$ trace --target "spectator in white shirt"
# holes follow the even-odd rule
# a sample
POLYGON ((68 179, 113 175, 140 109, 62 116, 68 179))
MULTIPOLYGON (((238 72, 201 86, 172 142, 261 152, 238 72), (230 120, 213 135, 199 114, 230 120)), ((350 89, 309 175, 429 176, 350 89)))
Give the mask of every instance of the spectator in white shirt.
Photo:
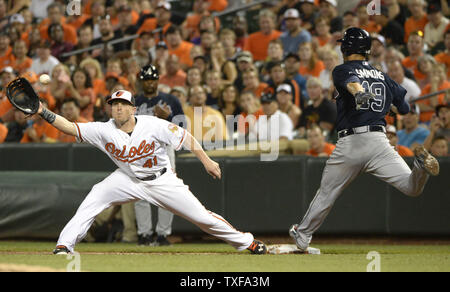
POLYGON ((55 57, 51 55, 50 47, 51 45, 49 41, 43 40, 40 44, 39 48, 37 50, 37 54, 38 58, 34 59, 31 67, 31 71, 35 72, 38 75, 44 74, 48 74, 50 75, 53 69, 56 65, 60 63, 55 57))
POLYGON ((55 1, 53 0, 32 0, 31 3, 30 9, 34 17, 42 20, 43 19, 47 17, 47 7, 55 1))
POLYGON ((395 81, 407 90, 407 95, 406 93, 405 100, 406 102, 410 102, 411 99, 419 97, 421 94, 421 90, 417 83, 410 79, 406 77, 405 78, 404 70, 402 65, 399 61, 395 61, 388 64, 388 75, 395 81))
POLYGON ((260 116, 257 122, 255 127, 252 129, 253 133, 257 135, 259 141, 293 140, 293 125, 291 120, 288 115, 280 111, 275 95, 268 93, 262 96, 260 100, 261 102, 264 114, 260 116))
POLYGON ((443 16, 439 3, 433 3, 428 5, 428 18, 429 22, 426 25, 424 31, 424 40, 427 45, 431 48, 435 47, 438 43, 443 41, 444 34, 448 24, 450 20, 443 16))

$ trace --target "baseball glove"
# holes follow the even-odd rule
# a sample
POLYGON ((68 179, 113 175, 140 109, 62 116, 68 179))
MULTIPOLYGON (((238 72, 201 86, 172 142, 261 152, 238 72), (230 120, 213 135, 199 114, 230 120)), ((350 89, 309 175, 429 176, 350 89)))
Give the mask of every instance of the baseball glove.
POLYGON ((368 103, 373 99, 375 99, 375 95, 369 92, 359 92, 355 95, 356 109, 357 110, 359 110, 363 104, 367 104, 368 103))
POLYGON ((25 78, 19 77, 12 81, 7 85, 6 95, 13 106, 28 115, 32 115, 38 112, 39 106, 39 97, 34 90, 31 84, 25 78))

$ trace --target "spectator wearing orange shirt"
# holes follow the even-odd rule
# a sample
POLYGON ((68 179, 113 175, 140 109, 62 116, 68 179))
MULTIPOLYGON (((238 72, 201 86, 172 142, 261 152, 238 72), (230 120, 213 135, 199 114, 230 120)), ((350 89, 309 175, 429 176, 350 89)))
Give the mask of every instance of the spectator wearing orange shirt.
POLYGON ((166 63, 166 74, 162 75, 160 78, 159 82, 160 84, 164 84, 172 88, 178 86, 185 86, 186 82, 186 74, 180 67, 179 60, 178 56, 174 55, 169 55, 167 60, 166 63))
POLYGON ((403 66, 410 70, 414 72, 414 75, 417 81, 419 82, 425 78, 424 74, 419 71, 417 67, 418 62, 418 58, 423 55, 424 45, 423 33, 420 30, 415 32, 411 33, 408 40, 407 45, 409 56, 405 58, 402 62, 403 66))
POLYGON ((409 157, 414 156, 414 154, 411 149, 405 146, 401 145, 398 144, 398 139, 397 134, 396 127, 392 125, 388 125, 386 128, 386 135, 389 140, 389 142, 399 154, 400 156, 405 157, 409 157))
POLYGON ((228 0, 206 0, 210 2, 209 11, 222 11, 226 9, 228 5, 228 0))
POLYGON ((411 33, 415 31, 424 31, 425 27, 428 22, 428 18, 425 9, 427 3, 423 0, 408 0, 408 8, 412 16, 407 19, 404 25, 405 34, 404 41, 407 42, 411 33))
POLYGON ((14 71, 12 67, 5 67, 7 68, 3 68, 0 72, 0 81, 3 88, 0 98, 0 117, 3 121, 8 122, 14 119, 13 108, 13 107, 6 96, 6 85, 17 77, 17 75, 15 71, 14 71))
POLYGON ((336 146, 325 141, 325 137, 322 130, 319 126, 316 125, 311 127, 311 128, 307 130, 307 139, 309 143, 309 149, 306 154, 307 155, 315 157, 329 157, 332 153, 336 147, 336 146))
POLYGON ((181 36, 181 32, 179 28, 173 25, 166 31, 165 37, 166 36, 167 45, 169 49, 169 54, 173 54, 177 55, 179 59, 183 69, 192 66, 193 62, 190 55, 191 50, 194 45, 192 43, 182 40, 181 36))
POLYGON ((48 20, 42 22, 46 24, 42 24, 41 22, 40 29, 41 38, 46 40, 50 40, 48 28, 50 24, 54 24, 59 23, 63 27, 64 41, 69 42, 74 46, 78 43, 77 34, 75 28, 69 25, 65 24, 63 16, 63 8, 59 2, 54 2, 47 7, 48 16, 48 20))
POLYGON ((37 75, 33 72, 32 71, 28 71, 23 74, 23 77, 27 78, 28 80, 32 85, 35 91, 38 95, 40 98, 45 100, 47 104, 47 108, 53 111, 54 110, 56 105, 56 101, 54 97, 53 97, 51 93, 50 86, 46 84, 42 84, 38 79, 37 75))
POLYGON ((163 29, 157 34, 155 34, 155 42, 163 41, 168 29, 173 25, 170 21, 171 17, 171 3, 164 1, 160 1, 157 5, 154 12, 155 16, 154 18, 150 18, 145 20, 140 27, 137 33, 139 34, 144 31, 153 31, 159 28, 163 29))
MULTIPOLYGON (((30 127, 26 128, 26 129, 20 143, 55 143, 58 136, 58 130, 39 116, 35 115, 33 118, 34 124, 30 127)), ((41 104, 42 102, 43 107, 48 108, 46 100, 41 99, 41 104)))
POLYGON ((301 91, 299 86, 296 81, 292 80, 287 77, 286 70, 285 66, 283 62, 277 62, 273 63, 269 63, 268 68, 267 69, 270 75, 270 80, 268 81, 269 87, 265 91, 265 93, 270 93, 276 96, 276 90, 280 84, 289 84, 292 90, 292 101, 297 107, 303 108, 303 100, 301 97, 301 91))
POLYGON ((85 69, 88 73, 91 79, 94 92, 95 93, 97 97, 104 97, 110 94, 106 90, 106 86, 103 74, 100 63, 95 59, 91 58, 87 58, 82 61, 79 65, 80 68, 85 69))
MULTIPOLYGON (((202 17, 211 15, 208 9, 211 3, 206 0, 195 0, 193 4, 193 13, 187 16, 186 20, 182 23, 183 33, 183 37, 188 39, 192 41, 195 38, 199 37, 201 28, 200 29, 200 24, 202 17)), ((214 17, 214 21, 216 29, 219 29, 220 25, 220 21, 218 17, 214 17)))
POLYGON ((258 119, 261 115, 264 115, 264 112, 259 101, 259 97, 255 96, 252 91, 245 91, 241 93, 239 100, 239 104, 242 110, 241 114, 239 115, 238 122, 238 134, 247 136, 255 126, 258 119))
POLYGON ((6 137, 8 133, 8 129, 1 121, 0 124, 0 144, 4 142, 6 137))
MULTIPOLYGON (((436 65, 432 68, 431 73, 430 83, 422 90, 422 96, 430 93, 439 91, 450 88, 450 82, 447 81, 445 68, 441 65, 436 65)), ((445 93, 432 97, 428 99, 418 101, 417 104, 420 109, 420 121, 424 123, 429 122, 435 112, 435 108, 439 105, 444 105, 446 102, 446 97, 445 93)))
POLYGON ((13 53, 14 59, 12 66, 19 74, 22 74, 31 69, 32 64, 32 59, 27 56, 28 49, 26 44, 23 40, 19 40, 14 43, 13 49, 13 53))
POLYGON ((417 65, 417 71, 420 77, 417 81, 418 84, 422 91, 429 83, 430 83, 433 72, 432 72, 434 67, 438 64, 434 57, 428 54, 424 54, 418 58, 417 65))
MULTIPOLYGON (((121 23, 119 14, 122 12, 123 7, 128 6, 131 1, 125 0, 115 0, 114 2, 113 0, 113 5, 107 12, 107 14, 111 15, 111 23, 113 26, 114 30, 120 29, 121 23)), ((131 16, 131 21, 134 25, 138 22, 139 18, 139 13, 134 10, 130 10, 131 16)))
POLYGON ((260 81, 258 73, 255 69, 251 68, 247 70, 245 70, 242 74, 242 78, 244 87, 243 92, 247 92, 249 91, 253 93, 255 97, 259 99, 267 88, 268 88, 268 84, 260 81))
POLYGON ((300 66, 299 73, 306 78, 307 76, 316 77, 318 78, 323 70, 326 68, 323 62, 317 58, 314 52, 311 42, 307 42, 300 45, 299 52, 300 61, 301 65, 300 66))
MULTIPOLYGON (((89 121, 80 116, 80 108, 79 104, 77 100, 73 98, 69 98, 65 100, 64 100, 61 106, 61 107, 60 111, 62 116, 66 118, 68 121, 78 123, 85 123, 89 121)), ((68 135, 62 132, 59 132, 57 138, 59 142, 66 143, 75 143, 76 141, 75 137, 70 135, 68 135)))
POLYGON ((437 62, 446 66, 447 72, 447 78, 450 78, 450 29, 446 31, 444 37, 445 51, 441 52, 434 56, 437 62))
POLYGON ((70 95, 78 101, 80 105, 81 111, 81 116, 89 121, 93 121, 94 105, 95 105, 96 97, 92 87, 92 83, 89 74, 84 70, 78 67, 72 74, 72 82, 73 86, 70 86, 69 90, 71 94, 70 95))
POLYGON ((269 44, 271 40, 279 38, 281 36, 282 32, 274 29, 276 21, 275 16, 273 12, 269 10, 262 10, 259 15, 259 23, 260 31, 250 34, 244 47, 244 50, 251 52, 255 61, 264 61, 267 57, 267 53, 269 44))
POLYGON ((0 70, 4 68, 13 64, 13 58, 12 49, 10 46, 10 39, 6 32, 2 31, 1 33, 0 31, 0 70))
POLYGON ((362 3, 357 6, 356 11, 359 23, 359 27, 365 30, 370 33, 379 33, 381 30, 381 25, 378 24, 374 21, 370 19, 370 17, 367 12, 367 5, 363 3, 362 3))
POLYGON ((130 85, 128 79, 122 75, 124 75, 123 69, 122 71, 123 65, 121 59, 117 58, 112 58, 107 61, 106 71, 106 75, 112 75, 117 76, 117 77, 121 84, 122 84, 129 90, 130 85))

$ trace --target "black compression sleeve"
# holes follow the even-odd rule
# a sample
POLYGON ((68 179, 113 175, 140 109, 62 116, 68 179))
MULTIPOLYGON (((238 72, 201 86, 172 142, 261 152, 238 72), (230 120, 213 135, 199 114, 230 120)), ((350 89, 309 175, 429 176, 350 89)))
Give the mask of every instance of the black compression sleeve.
POLYGON ((49 123, 51 124, 55 121, 56 117, 56 115, 52 112, 44 108, 42 112, 40 114, 41 117, 49 123))

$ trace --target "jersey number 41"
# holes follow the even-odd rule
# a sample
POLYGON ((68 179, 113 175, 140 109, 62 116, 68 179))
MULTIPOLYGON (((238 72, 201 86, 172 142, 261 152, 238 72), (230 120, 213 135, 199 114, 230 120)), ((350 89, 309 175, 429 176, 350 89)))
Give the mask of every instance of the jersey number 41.
POLYGON ((146 168, 152 168, 152 167, 157 165, 157 158, 156 156, 154 157, 149 159, 144 163, 143 167, 146 168))

